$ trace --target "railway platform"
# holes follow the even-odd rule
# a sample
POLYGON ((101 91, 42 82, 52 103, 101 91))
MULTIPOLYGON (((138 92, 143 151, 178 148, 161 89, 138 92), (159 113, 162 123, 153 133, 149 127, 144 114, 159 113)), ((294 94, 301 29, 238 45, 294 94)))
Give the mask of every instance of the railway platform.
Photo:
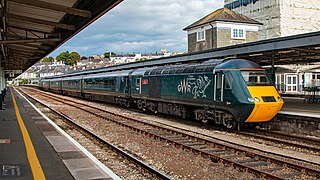
POLYGON ((97 160, 81 146, 72 139, 56 126, 35 108, 21 95, 12 88, 8 90, 4 100, 3 106, 0 112, 0 179, 58 179, 121 179, 97 160))
POLYGON ((279 113, 280 114, 294 115, 301 116, 312 117, 316 118, 320 118, 320 104, 318 103, 309 103, 304 101, 304 98, 292 97, 284 97, 284 100, 285 102, 282 108, 279 113))

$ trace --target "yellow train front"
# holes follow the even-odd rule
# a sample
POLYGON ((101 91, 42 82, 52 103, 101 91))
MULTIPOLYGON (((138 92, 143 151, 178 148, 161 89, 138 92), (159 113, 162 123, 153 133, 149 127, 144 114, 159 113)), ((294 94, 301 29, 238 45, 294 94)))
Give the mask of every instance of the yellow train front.
POLYGON ((223 109, 223 113, 231 113, 234 118, 232 123, 231 118, 223 123, 228 127, 233 128, 235 124, 240 125, 245 125, 249 123, 258 123, 270 121, 278 112, 281 108, 284 102, 272 82, 268 77, 265 70, 259 65, 253 62, 245 60, 238 59, 236 60, 228 60, 222 63, 215 68, 215 74, 217 86, 214 90, 216 106, 217 109, 223 109), (224 83, 223 88, 219 88, 219 84, 224 83))

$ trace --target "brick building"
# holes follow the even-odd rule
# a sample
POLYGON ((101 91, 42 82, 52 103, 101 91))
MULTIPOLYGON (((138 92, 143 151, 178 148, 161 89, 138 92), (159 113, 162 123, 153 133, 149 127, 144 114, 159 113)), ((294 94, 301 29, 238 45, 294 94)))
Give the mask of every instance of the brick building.
POLYGON ((230 10, 226 8, 222 8, 215 11, 204 17, 192 24, 183 29, 183 30, 187 31, 188 37, 188 52, 193 52, 211 49, 227 46, 250 42, 258 40, 258 33, 259 27, 262 23, 230 10))

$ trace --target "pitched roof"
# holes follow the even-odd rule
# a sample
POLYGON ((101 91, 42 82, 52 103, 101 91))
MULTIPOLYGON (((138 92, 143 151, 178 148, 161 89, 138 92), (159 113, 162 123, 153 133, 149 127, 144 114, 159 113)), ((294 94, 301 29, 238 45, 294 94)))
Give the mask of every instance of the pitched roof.
POLYGON ((246 23, 253 24, 257 24, 262 25, 262 23, 248 17, 235 12, 227 8, 221 8, 211 13, 192 24, 183 29, 183 30, 187 30, 191 28, 203 25, 209 23, 217 21, 232 22, 246 23))

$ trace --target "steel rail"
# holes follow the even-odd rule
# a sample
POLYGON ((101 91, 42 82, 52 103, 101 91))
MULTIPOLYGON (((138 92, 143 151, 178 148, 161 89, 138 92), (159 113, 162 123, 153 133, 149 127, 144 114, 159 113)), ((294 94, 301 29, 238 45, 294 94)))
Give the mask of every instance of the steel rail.
POLYGON ((124 151, 119 148, 108 142, 98 135, 83 127, 70 118, 66 115, 60 112, 55 110, 39 100, 29 95, 22 91, 19 91, 22 93, 26 96, 30 98, 43 106, 44 106, 49 109, 53 112, 64 118, 66 120, 78 128, 96 139, 106 145, 119 154, 129 159, 129 160, 142 167, 149 172, 154 175, 161 179, 169 180, 173 179, 172 178, 164 174, 145 163, 136 158, 132 155, 124 151))
MULTIPOLYGON (((246 132, 239 132, 231 131, 231 132, 246 136, 256 138, 258 138, 266 140, 271 141, 278 143, 286 144, 287 145, 311 150, 315 152, 320 152, 320 149, 318 147, 307 145, 305 145, 297 143, 286 141, 282 139, 277 139, 279 138, 265 136, 258 134, 246 132)), ((290 138, 294 138, 297 139, 298 137, 291 136, 290 138)), ((285 134, 281 134, 281 136, 286 137, 286 135, 285 134)), ((277 133, 270 132, 268 134, 275 134, 277 133)), ((302 139, 300 140, 306 140, 306 138, 302 139)), ((311 139, 308 139, 308 141, 311 141, 311 139)), ((262 132, 265 133, 267 132, 262 132)))
MULTIPOLYGON (((153 128, 161 129, 167 132, 171 132, 173 134, 181 134, 189 139, 199 139, 198 141, 214 144, 218 144, 226 149, 233 150, 247 154, 248 157, 256 155, 265 160, 270 160, 275 163, 288 166, 289 167, 301 171, 305 171, 308 173, 315 174, 319 177, 320 173, 318 170, 301 166, 293 163, 281 161, 273 157, 256 152, 249 152, 249 156, 247 151, 240 149, 236 147, 227 146, 227 145, 215 142, 209 140, 201 139, 197 137, 172 130, 168 130, 168 129, 144 122, 126 117, 121 115, 117 114, 98 108, 94 107, 90 107, 91 108, 107 113, 112 114, 112 115, 126 119, 150 126, 155 127, 153 128)), ((221 161, 227 162, 234 165, 234 166, 241 167, 252 173, 262 175, 271 178, 283 179, 281 177, 275 176, 269 173, 260 171, 250 167, 229 160, 215 155, 210 153, 205 152, 191 147, 185 146, 184 144, 165 138, 153 133, 148 132, 142 129, 136 128, 111 119, 99 114, 96 114, 89 110, 72 104, 61 101, 61 99, 56 99, 51 96, 47 97, 61 102, 82 110, 101 118, 109 120, 127 127, 131 129, 135 129, 137 131, 160 139, 161 140, 165 140, 173 143, 196 152, 198 151, 201 154, 209 157, 212 159, 217 159, 221 161)), ((69 100, 67 100, 73 103, 84 106, 88 108, 89 106, 86 104, 81 103, 69 100)))

